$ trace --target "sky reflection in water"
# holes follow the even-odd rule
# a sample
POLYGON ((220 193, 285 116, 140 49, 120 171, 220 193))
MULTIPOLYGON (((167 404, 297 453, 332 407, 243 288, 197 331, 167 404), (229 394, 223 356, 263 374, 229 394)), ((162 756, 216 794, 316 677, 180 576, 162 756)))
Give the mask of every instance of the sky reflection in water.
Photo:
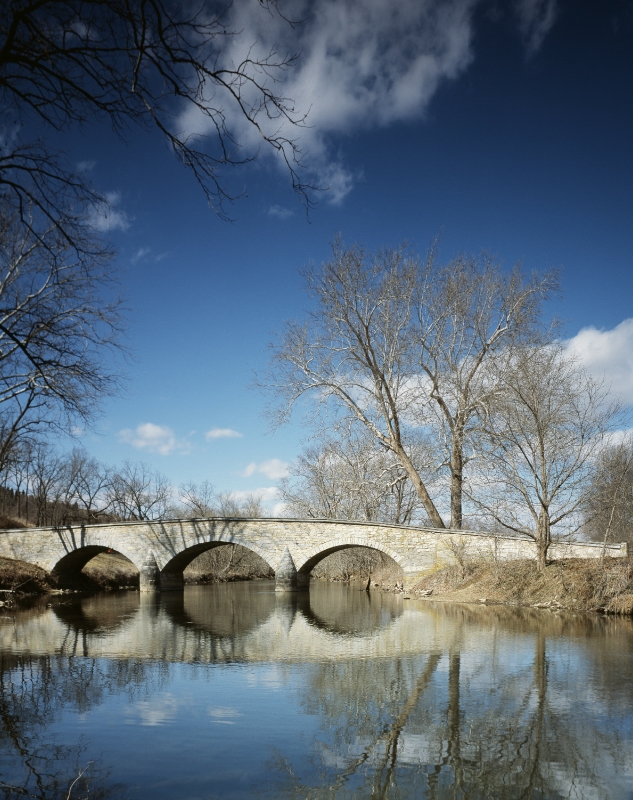
POLYGON ((557 615, 545 612, 423 603, 346 587, 315 584, 309 593, 277 597, 267 583, 188 587, 184 593, 142 596, 132 593, 88 598, 60 597, 51 609, 43 603, 0 621, 0 797, 61 798, 81 770, 87 770, 71 796, 100 798, 324 797, 629 798, 633 789, 633 630, 631 621, 557 615))

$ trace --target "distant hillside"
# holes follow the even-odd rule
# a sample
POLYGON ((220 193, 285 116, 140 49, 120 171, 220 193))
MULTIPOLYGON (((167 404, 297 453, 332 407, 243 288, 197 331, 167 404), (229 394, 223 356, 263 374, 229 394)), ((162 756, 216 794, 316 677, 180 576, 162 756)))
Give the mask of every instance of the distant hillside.
POLYGON ((115 519, 111 515, 103 514, 89 513, 78 507, 77 503, 71 504, 59 500, 53 501, 27 494, 26 492, 0 486, 0 529, 39 527, 51 526, 72 523, 106 522, 115 519))

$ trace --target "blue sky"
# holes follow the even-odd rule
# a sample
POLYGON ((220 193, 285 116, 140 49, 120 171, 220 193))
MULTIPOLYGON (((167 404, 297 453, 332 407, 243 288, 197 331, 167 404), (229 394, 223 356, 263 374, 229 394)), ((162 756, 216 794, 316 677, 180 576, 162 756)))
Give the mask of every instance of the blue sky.
POLYGON ((84 163, 98 189, 111 194, 115 210, 106 227, 119 253, 116 261, 129 310, 128 343, 135 357, 121 366, 129 378, 124 395, 107 401, 96 429, 80 438, 86 448, 109 464, 141 458, 162 471, 176 484, 207 479, 223 490, 267 489, 267 500, 274 502, 274 487, 308 434, 299 420, 271 435, 262 414, 266 399, 249 389, 254 371, 266 368, 267 344, 286 318, 299 316, 306 305, 298 269, 326 258, 334 235, 374 248, 407 242, 422 252, 441 231, 440 256, 447 260, 459 252, 492 251, 508 267, 519 259, 527 270, 561 267, 563 295, 549 304, 547 312, 564 317, 575 350, 594 370, 605 372, 622 398, 633 403, 633 7, 630 1, 534 0, 403 0, 396 6, 381 0, 314 0, 302 26, 293 29, 258 13, 254 0, 236 0, 234 6, 242 40, 302 49, 300 57, 283 90, 309 112, 309 127, 301 132, 307 166, 330 187, 307 217, 275 159, 264 153, 252 165, 229 171, 233 188, 247 193, 228 210, 234 221, 223 222, 207 207, 200 189, 155 134, 131 130, 124 142, 102 124, 64 134, 63 145, 73 163, 84 163))

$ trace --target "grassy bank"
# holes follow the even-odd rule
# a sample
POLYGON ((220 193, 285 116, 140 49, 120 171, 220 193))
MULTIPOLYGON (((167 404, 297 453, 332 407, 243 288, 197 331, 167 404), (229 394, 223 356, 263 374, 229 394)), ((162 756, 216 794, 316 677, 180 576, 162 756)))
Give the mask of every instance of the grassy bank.
POLYGON ((28 563, 0 557, 0 589, 12 589, 21 594, 39 594, 47 592, 57 587, 55 581, 47 571, 28 563))
POLYGON ((425 596, 444 601, 511 605, 628 615, 633 614, 633 558, 606 558, 604 559, 574 559, 552 562, 542 572, 538 572, 534 561, 525 560, 505 562, 476 562, 448 567, 429 575, 411 590, 412 596, 425 596))

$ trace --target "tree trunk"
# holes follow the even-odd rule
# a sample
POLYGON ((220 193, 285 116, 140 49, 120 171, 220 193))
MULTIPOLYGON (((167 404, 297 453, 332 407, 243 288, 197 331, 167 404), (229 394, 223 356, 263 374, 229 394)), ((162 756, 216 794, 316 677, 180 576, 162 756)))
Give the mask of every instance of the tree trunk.
POLYGON ((414 466, 404 449, 399 443, 392 445, 394 453, 396 454, 413 485, 424 506, 426 512, 433 527, 444 529, 446 527, 430 496, 427 491, 414 466))
POLYGON ((450 525, 451 529, 461 529, 463 521, 463 512, 462 508, 463 502, 463 428, 458 427, 453 430, 450 466, 451 470, 451 495, 450 499, 451 509, 451 521, 450 525))
POLYGON ((545 569, 547 562, 547 557, 549 548, 551 541, 550 520, 548 512, 543 509, 539 516, 537 527, 536 546, 537 544, 537 569, 540 573, 545 569))

